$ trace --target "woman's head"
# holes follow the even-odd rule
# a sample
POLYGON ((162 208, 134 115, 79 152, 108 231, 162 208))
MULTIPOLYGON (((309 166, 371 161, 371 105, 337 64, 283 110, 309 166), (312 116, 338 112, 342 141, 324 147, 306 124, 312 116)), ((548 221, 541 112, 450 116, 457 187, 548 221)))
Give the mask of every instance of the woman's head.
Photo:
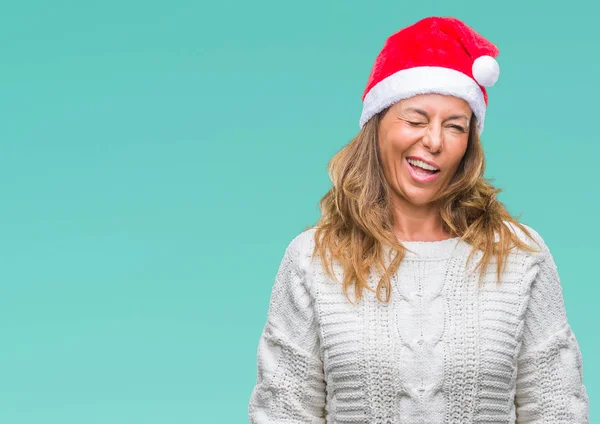
POLYGON ((466 101, 458 97, 436 94, 424 94, 401 100, 388 108, 382 113, 378 123, 378 146, 382 169, 393 198, 399 202, 405 202, 420 206, 427 206, 437 201, 439 196, 450 183, 459 167, 466 152, 474 118, 470 107, 466 101))
MULTIPOLYGON (((394 206, 399 202, 410 203, 415 206, 436 207, 443 213, 450 209, 449 204, 460 204, 459 199, 468 199, 475 185, 483 178, 485 159, 477 127, 477 120, 464 100, 457 97, 433 94, 424 94, 402 100, 376 114, 360 130, 354 139, 340 150, 329 162, 329 174, 334 186, 331 199, 338 215, 345 222, 351 222, 371 231, 375 228, 380 228, 384 231, 393 228, 394 206), (431 181, 419 181, 419 175, 422 171, 409 169, 409 161, 423 166, 421 162, 413 162, 416 157, 433 164, 438 170, 431 181)), ((456 228, 451 224, 444 227, 450 232, 456 232, 456 228)))

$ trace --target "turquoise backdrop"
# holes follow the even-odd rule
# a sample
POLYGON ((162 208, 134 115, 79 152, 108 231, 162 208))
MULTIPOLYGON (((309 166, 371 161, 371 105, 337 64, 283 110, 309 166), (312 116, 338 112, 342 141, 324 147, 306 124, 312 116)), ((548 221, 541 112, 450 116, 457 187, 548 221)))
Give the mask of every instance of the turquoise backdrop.
POLYGON ((326 171, 327 160, 357 133, 364 86, 372 64, 387 35, 428 15, 452 15, 462 19, 500 47, 500 80, 489 92, 490 102, 483 141, 487 157, 486 176, 502 189, 499 200, 546 239, 559 267, 569 319, 583 351, 585 381, 592 404, 592 422, 600 421, 592 403, 600 393, 599 326, 599 168, 598 3, 592 0, 553 4, 545 1, 336 1, 118 1, 88 2, 59 0, 4 3, 0 17, 0 186, 1 202, 0 273, 0 422, 10 424, 94 424, 247 423, 247 403, 256 378, 256 352, 276 271, 288 241, 319 217, 318 201, 331 186, 326 171))

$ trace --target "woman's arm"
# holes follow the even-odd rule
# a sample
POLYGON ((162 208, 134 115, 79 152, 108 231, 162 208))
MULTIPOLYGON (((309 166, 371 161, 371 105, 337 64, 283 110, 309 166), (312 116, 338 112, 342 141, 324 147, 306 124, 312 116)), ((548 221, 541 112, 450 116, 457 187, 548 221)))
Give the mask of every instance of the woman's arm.
POLYGON ((515 403, 518 423, 541 423, 545 424, 562 423, 576 424, 589 422, 589 400, 583 381, 583 366, 581 353, 577 340, 568 323, 560 280, 556 264, 548 248, 539 235, 535 233, 537 240, 542 242, 543 251, 528 271, 533 279, 529 289, 528 303, 525 313, 522 344, 518 359, 515 403))
POLYGON ((307 276, 307 234, 300 234, 288 245, 276 276, 271 296, 267 320, 260 339, 257 354, 257 380, 251 395, 248 410, 251 424, 264 424, 277 422, 325 424, 325 387, 314 301, 307 276))

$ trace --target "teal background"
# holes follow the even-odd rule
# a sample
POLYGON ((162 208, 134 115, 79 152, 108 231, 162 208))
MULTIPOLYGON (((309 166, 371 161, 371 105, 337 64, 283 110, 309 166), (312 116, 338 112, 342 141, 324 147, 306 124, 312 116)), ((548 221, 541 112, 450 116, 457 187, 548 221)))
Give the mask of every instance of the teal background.
POLYGON ((0 137, 0 222, 0 422, 14 424, 247 423, 247 403, 256 378, 256 352, 276 271, 288 241, 319 217, 318 201, 331 186, 326 171, 327 160, 357 133, 363 91, 370 68, 387 35, 428 15, 458 16, 500 47, 501 79, 489 90, 490 102, 483 141, 487 157, 487 177, 503 190, 499 200, 546 239, 559 267, 569 320, 579 341, 584 361, 584 379, 590 397, 592 423, 600 419, 592 405, 600 390, 597 331, 599 283, 598 270, 600 201, 598 197, 598 108, 597 2, 574 0, 557 7, 543 1, 422 1, 411 4, 395 1, 211 2, 185 1, 80 1, 4 3, 0 17, 0 137))

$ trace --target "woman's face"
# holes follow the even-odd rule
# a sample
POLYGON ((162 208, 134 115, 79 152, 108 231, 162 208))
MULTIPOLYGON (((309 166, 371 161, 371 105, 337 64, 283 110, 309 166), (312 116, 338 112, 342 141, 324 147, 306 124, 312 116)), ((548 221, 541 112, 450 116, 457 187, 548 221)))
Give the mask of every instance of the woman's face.
POLYGON ((457 97, 434 94, 423 94, 399 101, 388 109, 379 124, 379 145, 384 173, 387 180, 396 196, 415 205, 427 205, 436 194, 448 185, 457 170, 468 144, 472 111, 466 101, 457 97), (433 172, 419 168, 427 165, 414 161, 420 159, 433 165, 438 170, 433 172))

